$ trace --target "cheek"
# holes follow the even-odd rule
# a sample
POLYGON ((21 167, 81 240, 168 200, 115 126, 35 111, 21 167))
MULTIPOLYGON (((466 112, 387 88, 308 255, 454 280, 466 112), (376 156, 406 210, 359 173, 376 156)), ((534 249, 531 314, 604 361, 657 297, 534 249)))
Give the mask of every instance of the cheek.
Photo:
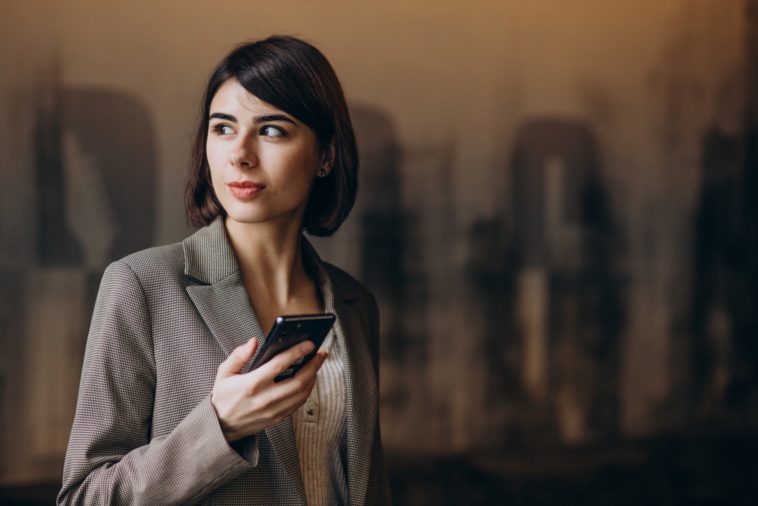
POLYGON ((211 181, 215 184, 223 165, 223 154, 218 147, 212 143, 208 143, 206 146, 206 157, 210 170, 211 181))
POLYGON ((309 159, 300 160, 301 166, 300 164, 301 169, 295 177, 297 178, 297 184, 303 194, 307 194, 309 191, 315 179, 316 170, 313 164, 313 161, 309 159))
POLYGON ((302 150, 292 150, 291 152, 285 153, 279 153, 274 159, 274 164, 284 169, 280 172, 280 176, 287 185, 291 187, 294 185, 298 187, 305 188, 309 187, 317 172, 317 158, 310 153, 302 150))
POLYGON ((304 149, 298 153, 298 158, 296 163, 301 167, 302 171, 303 177, 309 181, 311 181, 316 177, 320 164, 320 154, 312 149, 304 149))
POLYGON ((219 154, 219 150, 216 144, 212 142, 208 142, 206 145, 206 157, 209 164, 212 169, 218 165, 219 154))

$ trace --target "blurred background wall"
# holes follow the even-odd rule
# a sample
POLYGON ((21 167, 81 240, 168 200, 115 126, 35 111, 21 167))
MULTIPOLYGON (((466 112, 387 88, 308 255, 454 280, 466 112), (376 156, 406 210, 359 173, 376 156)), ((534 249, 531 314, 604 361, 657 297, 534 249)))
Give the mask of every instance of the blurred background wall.
MULTIPOLYGON (((361 195, 348 223, 331 239, 316 241, 321 254, 368 284, 379 297, 382 314, 382 422, 399 503, 427 504, 433 487, 418 492, 403 470, 416 464, 418 480, 437 481, 435 462, 462 466, 476 477, 523 472, 521 455, 552 455, 529 469, 554 469, 585 458, 619 448, 618 459, 645 464, 654 450, 674 438, 697 442, 734 434, 733 448, 753 444, 758 412, 756 300, 758 245, 758 2, 751 0, 566 0, 326 2, 193 1, 63 2, 4 0, 0 6, 0 482, 4 487, 58 483, 72 418, 89 318, 102 271, 108 262, 144 247, 180 240, 191 232, 183 215, 182 186, 202 88, 213 65, 237 42, 282 32, 304 37, 326 52, 342 80, 362 150, 361 195)), ((480 500, 495 503, 502 490, 496 487, 480 500)))

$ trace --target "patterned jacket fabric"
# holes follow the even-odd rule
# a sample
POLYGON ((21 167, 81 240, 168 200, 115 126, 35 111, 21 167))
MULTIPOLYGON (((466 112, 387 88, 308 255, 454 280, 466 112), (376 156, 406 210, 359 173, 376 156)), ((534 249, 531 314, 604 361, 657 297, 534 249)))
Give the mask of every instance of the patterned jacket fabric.
MULTIPOLYGON (((57 499, 58 504, 96 505, 105 504, 143 505, 182 504, 244 505, 306 505, 306 500, 291 417, 268 429, 229 445, 224 438, 209 396, 220 364, 234 348, 255 337, 261 345, 265 337, 251 306, 221 217, 180 243, 143 250, 109 265, 102 279, 89 332, 75 417, 64 465, 62 488, 57 499)), ((343 271, 320 260, 310 245, 303 237, 303 261, 331 288, 337 320, 334 327, 345 367, 346 406, 347 474, 350 505, 383 505, 391 503, 384 464, 378 417, 378 313, 374 297, 358 282, 343 271)))

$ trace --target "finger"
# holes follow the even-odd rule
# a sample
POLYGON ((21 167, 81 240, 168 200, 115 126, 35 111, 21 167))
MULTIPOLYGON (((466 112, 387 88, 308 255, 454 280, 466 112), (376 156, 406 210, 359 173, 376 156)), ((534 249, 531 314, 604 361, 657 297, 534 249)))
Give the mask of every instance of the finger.
POLYGON ((275 392, 268 392, 271 397, 264 410, 265 418, 274 421, 274 423, 283 419, 290 415, 297 409, 305 403, 309 396, 310 390, 305 391, 288 389, 283 387, 282 383, 276 383, 270 388, 275 392))
POLYGON ((251 338, 248 342, 235 348, 229 356, 219 365, 218 369, 217 378, 229 377, 238 374, 247 361, 252 357, 258 345, 256 338, 251 338))
POLYGON ((307 389, 299 390, 288 396, 284 397, 278 407, 283 412, 285 417, 291 414, 306 403, 309 397, 313 387, 313 382, 307 389))
MULTIPOLYGON (((315 371, 311 370, 310 373, 300 370, 296 376, 276 383, 272 383, 267 390, 266 394, 270 400, 269 409, 281 412, 286 411, 290 413, 305 402, 311 393, 316 382, 315 371)), ((313 363, 319 359, 314 358, 313 363)))
POLYGON ((283 397, 295 396, 300 393, 304 393, 306 397, 312 389, 316 380, 316 373, 326 359, 328 352, 319 351, 315 357, 292 377, 274 384, 274 389, 270 390, 278 396, 283 397))
POLYGON ((298 371, 297 375, 303 374, 306 375, 315 375, 318 370, 323 364, 328 356, 328 352, 324 351, 319 351, 314 358, 299 371, 298 371))
POLYGON ((289 415, 302 405, 303 405, 309 396, 316 382, 316 373, 325 360, 328 354, 327 352, 319 352, 309 364, 298 372, 295 376, 286 380, 275 383, 271 383, 267 389, 265 395, 268 399, 266 410, 274 416, 285 417, 289 415))
POLYGON ((263 381, 268 381, 272 382, 276 376, 285 371, 293 364, 313 350, 314 346, 313 341, 307 340, 280 353, 268 362, 257 369, 259 373, 259 378, 263 381))

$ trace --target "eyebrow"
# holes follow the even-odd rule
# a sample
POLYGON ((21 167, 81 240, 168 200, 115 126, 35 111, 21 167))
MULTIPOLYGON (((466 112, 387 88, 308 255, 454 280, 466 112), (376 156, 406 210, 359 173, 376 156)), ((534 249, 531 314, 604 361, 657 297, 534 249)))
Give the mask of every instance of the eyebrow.
MULTIPOLYGON (((295 121, 283 114, 269 114, 265 115, 260 115, 253 118, 253 122, 256 124, 274 121, 281 121, 288 122, 294 125, 296 125, 295 121)), ((225 113, 218 112, 210 114, 209 120, 216 118, 237 123, 238 121, 236 117, 225 113)))

